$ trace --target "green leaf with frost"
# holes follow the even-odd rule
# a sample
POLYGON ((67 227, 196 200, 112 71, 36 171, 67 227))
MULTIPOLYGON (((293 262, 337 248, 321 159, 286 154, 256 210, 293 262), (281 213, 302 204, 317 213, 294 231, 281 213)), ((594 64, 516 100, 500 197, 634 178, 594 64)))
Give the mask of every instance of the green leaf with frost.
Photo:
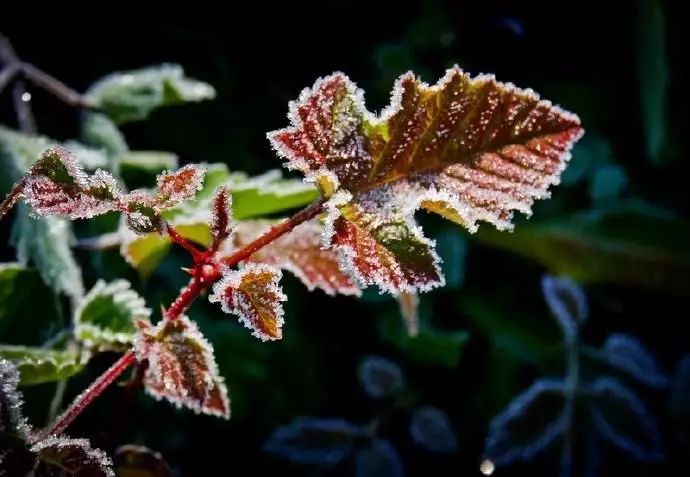
POLYGON ((120 350, 125 348, 133 343, 136 332, 134 324, 137 319, 149 319, 152 310, 146 308, 144 299, 135 291, 131 288, 131 284, 125 280, 119 280, 109 283, 99 280, 89 292, 84 296, 75 312, 74 321, 74 336, 88 347, 97 349, 120 350))
POLYGON ((184 72, 181 66, 172 64, 165 64, 131 71, 114 73, 103 78, 90 87, 85 94, 86 101, 91 105, 103 111, 118 124, 145 119, 156 108, 190 102, 197 102, 214 98, 216 93, 213 87, 206 83, 185 77, 184 72))
POLYGON ((90 356, 85 353, 79 353, 75 351, 66 351, 35 347, 0 345, 0 357, 8 360, 15 364, 20 374, 20 385, 31 385, 64 380, 80 372, 86 365, 90 356))
MULTIPOLYGON (((80 137, 83 143, 92 147, 105 150, 109 156, 117 156, 127 153, 129 149, 123 134, 112 120, 107 115, 100 113, 89 112, 83 114, 81 125, 81 132, 80 137)), ((118 171, 112 170, 115 174, 118 171)))

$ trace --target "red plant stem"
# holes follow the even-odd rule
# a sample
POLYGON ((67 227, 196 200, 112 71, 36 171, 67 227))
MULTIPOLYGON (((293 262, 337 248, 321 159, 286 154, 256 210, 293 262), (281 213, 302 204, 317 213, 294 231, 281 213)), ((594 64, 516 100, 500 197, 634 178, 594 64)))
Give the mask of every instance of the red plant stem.
MULTIPOLYGON (((64 431, 84 409, 137 360, 133 350, 129 350, 110 368, 90 385, 51 426, 34 438, 34 442, 51 435, 55 435, 64 431)), ((198 251, 194 247, 195 262, 194 276, 191 282, 183 289, 164 314, 165 319, 174 320, 178 318, 206 288, 221 276, 220 267, 213 260, 213 251, 209 253, 198 251)), ((265 233, 230 256, 222 259, 221 263, 227 266, 232 266, 249 257, 254 253, 302 223, 318 215, 322 210, 325 199, 321 197, 288 219, 270 229, 265 233)), ((189 243, 170 227, 169 230, 172 239, 181 245, 189 243)))
POLYGON ((222 259, 222 263, 227 266, 233 266, 242 261, 248 258, 257 251, 283 235, 289 232, 297 226, 318 215, 322 210, 325 199, 321 197, 291 217, 273 227, 253 241, 231 255, 222 259))
POLYGON ((170 224, 166 224, 165 226, 170 237, 174 242, 184 248, 188 252, 190 253, 195 260, 203 253, 187 240, 178 233, 170 224))
POLYGON ((51 435, 56 435, 62 433, 87 406, 98 396, 116 379, 133 364, 136 362, 136 356, 133 350, 129 350, 123 356, 98 378, 80 395, 76 399, 67 410, 62 413, 51 426, 42 432, 32 440, 35 442, 51 435))

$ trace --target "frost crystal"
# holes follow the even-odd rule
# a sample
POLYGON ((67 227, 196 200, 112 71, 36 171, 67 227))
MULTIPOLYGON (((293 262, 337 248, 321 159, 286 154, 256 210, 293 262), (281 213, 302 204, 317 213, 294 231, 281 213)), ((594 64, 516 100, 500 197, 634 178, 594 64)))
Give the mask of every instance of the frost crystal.
POLYGON ((103 451, 91 447, 89 441, 85 439, 75 439, 57 436, 52 436, 38 442, 32 446, 30 450, 39 456, 41 460, 36 475, 87 475, 97 477, 115 477, 112 467, 112 461, 103 451))
POLYGON ((279 284, 282 274, 279 270, 266 264, 248 263, 245 267, 239 270, 224 269, 222 278, 213 285, 213 292, 209 297, 209 301, 213 303, 220 303, 223 312, 238 315, 240 322, 253 331, 252 335, 264 341, 282 339, 283 312, 282 302, 287 300, 279 284))
POLYGON ((134 346, 139 362, 147 361, 148 365, 144 380, 145 388, 153 397, 160 399, 164 398, 179 407, 187 407, 198 413, 204 413, 229 418, 229 402, 223 378, 219 375, 212 346, 203 336, 194 322, 182 314, 174 320, 164 319, 154 326, 144 320, 138 320, 137 325, 139 332, 134 346))
MULTIPOLYGON (((310 221, 297 226, 292 232, 279 238, 252 255, 249 260, 254 262, 272 265, 291 272, 305 284, 310 291, 317 288, 330 295, 340 294, 360 296, 361 292, 348 276, 341 271, 336 254, 331 250, 326 250, 321 247, 321 239, 324 229, 323 225, 317 221, 310 221)), ((264 232, 271 226, 271 222, 255 220, 239 222, 236 227, 234 246, 239 248, 249 243, 264 232)))
POLYGON ((408 72, 395 83, 390 104, 378 117, 365 109, 362 92, 341 72, 322 78, 301 93, 299 100, 290 103, 290 127, 269 133, 269 140, 280 155, 287 159, 286 167, 303 171, 308 180, 319 184, 330 200, 325 244, 337 250, 346 268, 363 284, 374 284, 391 293, 422 291, 444 284, 432 242, 424 238, 414 219, 414 213, 419 207, 439 214, 475 232, 479 220, 490 222, 500 229, 510 229, 513 209, 529 215, 534 199, 547 197, 549 185, 556 184, 570 156, 569 150, 582 134, 579 118, 542 99, 530 90, 521 90, 510 84, 498 83, 493 76, 481 75, 473 79, 454 66, 435 86, 427 86, 408 72))
POLYGON ((190 164, 183 167, 174 172, 166 172, 158 176, 157 180, 158 190, 158 206, 162 209, 166 209, 174 206, 185 200, 192 198, 202 187, 205 173, 203 168, 197 165, 190 164))
POLYGON ((28 424, 22 414, 22 397, 17 388, 19 381, 19 373, 13 364, 5 359, 0 359, 0 436, 17 432, 20 436, 24 437, 28 436, 29 430, 28 424))
POLYGON ((213 239, 213 249, 217 250, 220 245, 231 233, 230 227, 231 219, 230 215, 231 211, 232 202, 227 189, 224 185, 217 189, 213 200, 211 209, 212 217, 210 226, 213 239))

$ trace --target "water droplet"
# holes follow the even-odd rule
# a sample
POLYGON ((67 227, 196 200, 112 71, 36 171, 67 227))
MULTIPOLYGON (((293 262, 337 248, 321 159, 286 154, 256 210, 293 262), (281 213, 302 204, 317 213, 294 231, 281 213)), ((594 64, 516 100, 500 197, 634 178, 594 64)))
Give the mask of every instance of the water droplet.
POLYGON ((484 475, 488 476, 492 475, 495 469, 495 465, 494 464, 491 460, 487 459, 486 459, 481 462, 481 463, 479 467, 480 472, 484 475))
POLYGON ((21 101, 27 103, 31 101, 32 97, 31 93, 27 92, 24 92, 21 96, 21 101))

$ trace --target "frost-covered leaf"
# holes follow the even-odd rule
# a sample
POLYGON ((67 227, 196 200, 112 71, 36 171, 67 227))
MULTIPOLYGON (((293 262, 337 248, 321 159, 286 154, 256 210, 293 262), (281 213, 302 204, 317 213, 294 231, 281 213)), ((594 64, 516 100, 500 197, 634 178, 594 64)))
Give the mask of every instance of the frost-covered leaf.
POLYGON ((224 269, 222 278, 213 285, 213 292, 209 297, 210 302, 220 304, 223 311, 238 316, 240 322, 253 331, 252 335, 264 341, 269 340, 277 340, 282 338, 283 312, 282 302, 287 300, 279 284, 282 274, 279 270, 265 264, 249 263, 239 270, 224 269))
POLYGON ((182 67, 172 64, 161 65, 125 72, 115 73, 105 77, 92 85, 85 94, 86 101, 91 105, 105 112, 117 123, 121 123, 145 119, 155 109, 159 107, 180 104, 187 102, 197 102, 214 98, 215 94, 214 88, 208 84, 185 77, 182 67))
POLYGON ((71 219, 88 218, 119 209, 122 193, 114 179, 110 174, 99 169, 91 176, 87 176, 75 159, 66 149, 58 146, 50 149, 43 153, 40 159, 34 163, 28 172, 22 194, 34 212, 40 215, 57 215, 67 217, 71 219))
POLYGON ((491 421, 488 435, 485 442, 485 453, 493 462, 499 465, 507 464, 517 460, 529 460, 544 450, 560 435, 564 432, 566 424, 566 417, 564 408, 565 402, 564 394, 565 386, 562 380, 540 379, 524 392, 512 400, 508 406, 491 421))
POLYGON ((678 362, 671 386, 669 404, 669 413, 676 422, 690 423, 690 354, 685 354, 678 362))
POLYGON ((652 461, 661 459, 663 456, 660 437, 657 425, 644 404, 632 391, 611 378, 599 378, 587 389, 594 398, 588 401, 588 406, 594 425, 601 436, 619 449, 635 459, 652 461))
POLYGON ((75 439, 64 437, 52 436, 35 443, 30 450, 39 456, 40 462, 36 470, 36 475, 42 475, 60 477, 82 476, 87 477, 115 477, 112 467, 112 461, 104 452, 91 446, 87 439, 75 439))
POLYGON ((670 77, 667 57, 664 7, 665 2, 657 0, 637 0, 637 63, 639 87, 639 94, 643 128, 647 152, 651 161, 657 164, 663 162, 663 150, 666 140, 665 135, 668 128, 666 115, 670 77))
POLYGON ((135 292, 127 280, 117 280, 107 284, 100 279, 89 292, 84 296, 74 314, 74 336, 91 348, 118 350, 133 343, 136 332, 135 322, 140 319, 148 319, 151 313, 150 309, 146 308, 144 299, 135 292))
POLYGON ((368 444, 358 450, 355 457, 355 477, 404 477, 403 463, 398 453, 390 442, 384 439, 374 438, 368 444))
POLYGON ((566 338, 569 340, 573 339, 576 335, 580 326, 584 323, 588 315, 588 308, 587 299, 582 289, 573 281, 565 277, 556 277, 544 275, 541 281, 542 291, 546 302, 553 316, 560 326, 566 338))
MULTIPOLYGON (((29 208, 21 203, 16 207, 15 222, 12 231, 11 242, 17 249, 18 261, 24 265, 33 264, 40 272, 44 282, 59 293, 64 293, 74 299, 79 298, 84 292, 80 269, 71 251, 70 243, 71 237, 70 225, 64 220, 54 217, 39 217, 34 219, 29 217, 29 208)), ((3 172, 0 176, 0 183, 4 192, 20 179, 46 148, 54 144, 46 138, 28 136, 0 127, 0 162, 3 172)))
POLYGON ((402 389, 404 384, 404 379, 402 371, 398 365, 392 361, 381 357, 372 356, 364 359, 360 365, 358 372, 360 383, 362 387, 368 396, 374 399, 380 399, 387 398, 399 393, 402 389))
POLYGON ((174 171, 165 171, 157 177, 157 185, 158 189, 157 200, 157 207, 164 209, 170 208, 186 200, 193 198, 197 191, 201 190, 203 183, 204 175, 204 169, 198 165, 188 164, 174 171))
POLYGON ((147 361, 148 365, 144 379, 146 391, 157 399, 166 399, 179 407, 186 407, 198 413, 204 413, 229 418, 229 402, 223 378, 219 374, 212 347, 203 336, 195 323, 182 315, 174 320, 164 319, 154 326, 144 319, 137 322, 138 334, 135 343, 135 351, 140 362, 147 361))
POLYGON ((89 359, 88 353, 78 353, 74 351, 66 351, 34 347, 7 345, 0 345, 0 357, 12 362, 17 368, 21 377, 20 385, 30 385, 63 380, 81 372, 84 368, 89 359))
POLYGON ((420 446, 432 452, 441 453, 452 453, 456 451, 458 446, 458 440, 456 435, 445 412, 435 407, 427 406, 415 410, 410 421, 410 434, 414 442, 420 446))
MULTIPOLYGON (((323 225, 317 221, 310 221, 297 226, 293 231, 277 239, 252 255, 249 260, 254 262, 272 265, 291 272, 303 282, 310 291, 317 288, 330 295, 341 294, 357 296, 361 293, 359 289, 340 268, 336 254, 332 251, 322 249, 320 240, 323 232, 323 225)), ((267 230, 276 222, 256 220, 249 220, 236 223, 234 246, 239 248, 247 244, 267 230)))
POLYGON ((339 462, 352 451, 355 439, 361 435, 361 429, 343 419, 325 419, 302 417, 294 420, 291 424, 278 428, 264 446, 264 451, 296 462, 326 465, 333 465, 339 462))
POLYGON ((544 265, 552 274, 567 276, 581 283, 616 283, 654 289, 669 293, 690 295, 690 225, 687 220, 672 213, 639 201, 630 201, 540 222, 524 223, 511 234, 502 234, 486 227, 476 235, 482 242, 529 257, 544 265))
POLYGON ((612 334, 607 339, 603 347, 603 356, 609 364, 623 371, 637 380, 649 386, 656 387, 665 387, 668 383, 668 379, 660 368, 654 356, 634 337, 622 334, 612 334))
MULTIPOLYGON (((117 157, 128 152, 129 148, 122 133, 108 116, 102 113, 90 112, 85 112, 82 117, 80 136, 81 140, 86 144, 92 147, 104 150, 111 157, 117 157)), ((110 170, 116 175, 120 173, 118 166, 118 161, 111 161, 111 165, 110 170)))
POLYGON ((0 358, 0 444, 4 443, 7 438, 11 437, 27 438, 29 430, 28 425, 22 413, 22 408, 23 402, 21 394, 16 388, 19 384, 20 376, 18 371, 14 365, 10 361, 0 358))
POLYGON ((410 73, 399 78, 393 91, 391 105, 378 117, 364 109, 362 92, 344 75, 339 73, 320 79, 290 104, 290 127, 270 133, 269 138, 278 152, 287 159, 287 167, 302 171, 308 180, 318 183, 330 199, 327 208, 329 233, 325 234, 324 243, 336 249, 351 272, 364 284, 376 284, 382 289, 396 294, 402 291, 426 290, 444 284, 432 242, 424 237, 412 216, 419 207, 439 214, 474 231, 478 220, 488 221, 501 229, 511 228, 511 210, 530 213, 533 199, 548 196, 547 187, 557 182, 569 156, 569 150, 582 133, 578 118, 539 98, 534 92, 499 83, 491 76, 470 77, 455 66, 435 87, 427 86, 410 73))
POLYGON ((118 477, 170 477, 173 473, 159 452, 153 451, 147 447, 136 445, 125 445, 120 447, 116 450, 114 455, 115 467, 115 472, 118 477))
POLYGON ((231 227, 231 198, 226 187, 222 186, 217 189, 216 194, 213 200, 211 210, 212 215, 210 225, 211 232, 213 239, 213 250, 217 250, 224 240, 228 238, 232 232, 231 227))

